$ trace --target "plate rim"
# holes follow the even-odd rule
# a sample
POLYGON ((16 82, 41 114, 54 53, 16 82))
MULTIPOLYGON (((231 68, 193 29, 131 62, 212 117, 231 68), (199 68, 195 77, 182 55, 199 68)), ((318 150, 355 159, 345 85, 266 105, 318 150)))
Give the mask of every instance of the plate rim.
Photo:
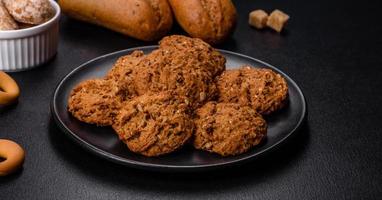
POLYGON ((219 163, 196 165, 181 165, 183 166, 174 165, 156 164, 126 159, 103 150, 89 143, 72 132, 59 117, 55 103, 57 99, 58 92, 63 84, 70 76, 89 64, 98 60, 117 54, 124 52, 130 52, 136 50, 153 49, 158 48, 158 45, 151 45, 147 46, 143 46, 125 49, 113 52, 96 57, 78 66, 63 77, 55 87, 50 105, 51 113, 56 124, 60 129, 63 132, 85 149, 95 155, 118 164, 140 169, 149 169, 158 170, 162 169, 183 170, 191 170, 210 169, 219 167, 223 167, 241 164, 252 160, 274 149, 282 144, 296 132, 300 129, 307 116, 307 103, 303 92, 296 82, 285 73, 272 65, 258 59, 243 54, 222 49, 215 49, 221 52, 246 58, 247 59, 252 60, 270 68, 279 73, 291 82, 297 90, 297 93, 301 96, 302 102, 302 114, 299 119, 298 122, 291 131, 276 142, 270 146, 255 153, 249 155, 242 158, 224 162, 223 163, 219 163))

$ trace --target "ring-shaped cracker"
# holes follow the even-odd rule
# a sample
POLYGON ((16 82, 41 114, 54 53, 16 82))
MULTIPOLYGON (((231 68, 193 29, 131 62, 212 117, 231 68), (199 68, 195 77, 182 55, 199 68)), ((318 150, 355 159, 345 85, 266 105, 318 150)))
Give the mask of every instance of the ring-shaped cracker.
POLYGON ((2 139, 0 139, 0 158, 6 159, 2 161, 0 161, 0 176, 4 176, 10 174, 14 172, 21 167, 24 161, 25 155, 25 153, 22 147, 16 143, 10 140, 2 139))
POLYGON ((16 102, 20 94, 20 90, 17 84, 10 76, 5 73, 1 71, 0 72, 0 105, 8 105, 13 103, 16 102))

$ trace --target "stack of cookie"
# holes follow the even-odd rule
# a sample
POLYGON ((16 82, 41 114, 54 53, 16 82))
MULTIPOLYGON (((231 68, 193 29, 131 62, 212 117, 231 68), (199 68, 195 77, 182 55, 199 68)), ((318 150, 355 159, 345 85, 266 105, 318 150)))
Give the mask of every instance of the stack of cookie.
POLYGON ((209 45, 201 40, 182 36, 174 35, 163 38, 160 42, 159 48, 146 55, 140 51, 135 51, 129 55, 119 58, 110 71, 101 79, 86 80, 75 87, 68 100, 68 110, 75 117, 81 121, 102 126, 112 126, 120 138, 131 151, 147 156, 157 156, 175 151, 191 140, 195 148, 217 153, 224 156, 241 154, 260 143, 266 134, 267 126, 262 114, 269 114, 281 108, 287 97, 287 84, 281 76, 270 70, 264 69, 257 69, 246 66, 236 70, 225 70, 225 58, 209 45))

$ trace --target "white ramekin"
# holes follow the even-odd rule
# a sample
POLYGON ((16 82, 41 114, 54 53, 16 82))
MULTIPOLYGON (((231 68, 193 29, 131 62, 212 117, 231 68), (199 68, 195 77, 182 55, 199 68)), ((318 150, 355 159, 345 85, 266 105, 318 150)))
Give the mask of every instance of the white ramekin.
POLYGON ((29 28, 17 30, 4 31, 0 31, 0 70, 7 71, 20 71, 27 70, 47 62, 56 54, 58 45, 59 25, 59 19, 61 12, 59 5, 53 0, 49 0, 55 10, 55 14, 53 18, 42 24, 29 28))

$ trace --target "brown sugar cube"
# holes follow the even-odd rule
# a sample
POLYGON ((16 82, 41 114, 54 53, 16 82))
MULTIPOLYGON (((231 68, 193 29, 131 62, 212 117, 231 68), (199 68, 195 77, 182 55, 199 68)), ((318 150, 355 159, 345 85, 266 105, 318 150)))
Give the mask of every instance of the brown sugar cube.
POLYGON ((261 10, 253 10, 249 15, 249 24, 254 27, 258 29, 261 29, 265 27, 268 19, 268 15, 265 11, 261 10))
POLYGON ((288 20, 290 18, 289 15, 288 15, 281 11, 276 9, 276 10, 273 11, 268 18, 267 25, 269 27, 273 29, 278 32, 282 32, 281 31, 288 20))

